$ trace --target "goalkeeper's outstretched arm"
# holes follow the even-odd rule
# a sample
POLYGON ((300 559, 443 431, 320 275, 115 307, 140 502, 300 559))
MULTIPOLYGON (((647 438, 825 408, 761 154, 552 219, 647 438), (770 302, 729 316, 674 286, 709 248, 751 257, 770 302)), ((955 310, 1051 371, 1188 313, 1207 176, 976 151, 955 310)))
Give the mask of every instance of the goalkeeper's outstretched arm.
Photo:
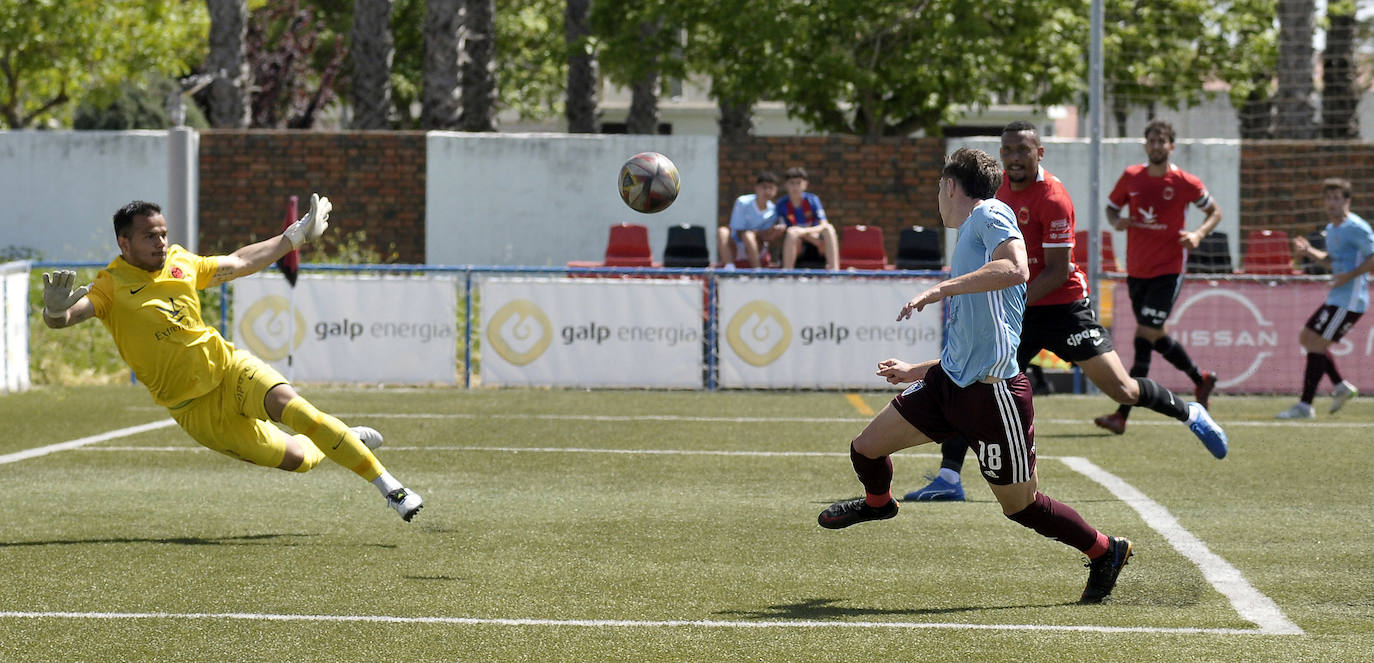
POLYGON ((311 207, 307 214, 287 228, 281 235, 242 247, 231 254, 220 257, 211 285, 218 285, 240 277, 255 273, 274 263, 279 259, 305 242, 318 239, 328 226, 328 216, 333 207, 328 198, 312 194, 311 207))
POLYGON ((57 270, 43 275, 44 290, 43 295, 44 306, 42 312, 43 321, 50 328, 57 329, 76 325, 94 316, 95 311, 94 306, 86 296, 92 285, 87 284, 78 288, 73 288, 75 281, 75 271, 57 270))

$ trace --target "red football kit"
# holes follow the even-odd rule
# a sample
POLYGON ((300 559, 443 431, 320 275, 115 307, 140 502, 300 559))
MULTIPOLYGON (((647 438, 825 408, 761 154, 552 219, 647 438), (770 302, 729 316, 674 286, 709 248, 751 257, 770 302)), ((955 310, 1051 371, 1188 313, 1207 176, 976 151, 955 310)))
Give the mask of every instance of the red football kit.
MULTIPOLYGON (((1013 191, 1004 174, 1002 183, 995 197, 1010 206, 1015 213, 1024 238, 1029 266, 1029 279, 1034 280, 1044 269, 1044 248, 1073 248, 1075 241, 1075 215, 1071 198, 1060 180, 1041 167, 1037 174, 1036 181, 1020 191, 1013 191)), ((1086 298, 1088 294, 1086 278, 1076 264, 1072 263, 1072 271, 1068 279, 1056 289, 1028 305, 1039 306, 1071 303, 1086 298)))
POLYGON ((1127 167, 1109 195, 1109 207, 1113 214, 1119 214, 1119 210, 1129 205, 1130 223, 1127 232, 1127 272, 1130 277, 1143 278, 1183 273, 1186 253, 1179 241, 1179 234, 1184 228, 1186 207, 1190 202, 1203 210, 1211 204, 1210 194, 1199 178, 1171 164, 1163 177, 1152 177, 1148 172, 1148 163, 1127 167))

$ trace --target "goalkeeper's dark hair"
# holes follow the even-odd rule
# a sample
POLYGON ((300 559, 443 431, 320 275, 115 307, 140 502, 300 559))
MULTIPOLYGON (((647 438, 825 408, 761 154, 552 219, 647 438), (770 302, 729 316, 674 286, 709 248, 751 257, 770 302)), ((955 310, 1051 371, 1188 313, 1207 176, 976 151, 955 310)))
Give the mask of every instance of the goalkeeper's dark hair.
POLYGON ((127 237, 135 218, 141 216, 149 216, 161 213, 161 208, 156 203, 136 200, 129 203, 119 209, 113 216, 114 231, 117 237, 127 237))
POLYGON ((1001 166, 995 159, 985 152, 970 148, 960 148, 948 157, 942 170, 941 177, 951 179, 958 183, 964 193, 975 200, 983 200, 994 198, 1002 180, 1001 166))
POLYGON ((1023 120, 1018 120, 1010 123, 1005 126, 1002 131, 1002 135, 1018 133, 1029 133, 1034 142, 1037 146, 1041 144, 1039 133, 1034 124, 1023 120))

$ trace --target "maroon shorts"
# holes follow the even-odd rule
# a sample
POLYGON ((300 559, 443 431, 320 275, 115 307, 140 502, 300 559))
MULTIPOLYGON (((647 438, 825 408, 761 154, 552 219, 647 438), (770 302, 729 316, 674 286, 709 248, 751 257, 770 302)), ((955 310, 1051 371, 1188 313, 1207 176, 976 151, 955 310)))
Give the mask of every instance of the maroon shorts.
POLYGON ((1310 316, 1305 325, 1306 328, 1332 342, 1340 341, 1343 337, 1358 321, 1363 315, 1334 305, 1327 304, 1320 307, 1310 316))
POLYGON ((977 382, 962 388, 951 381, 940 365, 936 364, 927 372, 924 382, 916 382, 892 401, 894 409, 918 430, 935 441, 942 441, 961 433, 976 452, 980 469, 985 479, 991 484, 1004 485, 1029 481, 1034 473, 1035 461, 1032 391, 1029 379, 1023 374, 992 384, 977 382))

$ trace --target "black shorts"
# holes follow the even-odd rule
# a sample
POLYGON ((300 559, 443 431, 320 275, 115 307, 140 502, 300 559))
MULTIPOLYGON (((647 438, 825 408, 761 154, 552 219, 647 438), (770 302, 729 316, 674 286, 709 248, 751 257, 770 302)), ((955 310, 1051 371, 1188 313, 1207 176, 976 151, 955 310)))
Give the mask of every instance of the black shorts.
POLYGON ((1305 323, 1305 327, 1333 343, 1341 340, 1346 333, 1361 319, 1362 313, 1352 312, 1343 308, 1328 304, 1320 307, 1313 313, 1305 323))
POLYGON ((975 382, 967 387, 958 387, 937 363, 927 373, 923 382, 914 383, 892 401, 893 408, 919 431, 934 440, 941 441, 961 433, 976 452, 981 473, 990 484, 1003 485, 1027 482, 1034 475, 1035 459, 1032 391, 1029 379, 1023 374, 994 383, 975 382))
POLYGON ((1066 304, 1029 306, 1025 309, 1018 353, 1018 367, 1024 371, 1034 357, 1043 349, 1048 349, 1063 360, 1076 363, 1087 360, 1114 350, 1111 334, 1098 321, 1087 298, 1066 304))
POLYGON ((1183 280, 1182 273, 1145 278, 1127 277, 1127 286, 1133 312, 1139 325, 1162 329, 1177 299, 1183 280))

